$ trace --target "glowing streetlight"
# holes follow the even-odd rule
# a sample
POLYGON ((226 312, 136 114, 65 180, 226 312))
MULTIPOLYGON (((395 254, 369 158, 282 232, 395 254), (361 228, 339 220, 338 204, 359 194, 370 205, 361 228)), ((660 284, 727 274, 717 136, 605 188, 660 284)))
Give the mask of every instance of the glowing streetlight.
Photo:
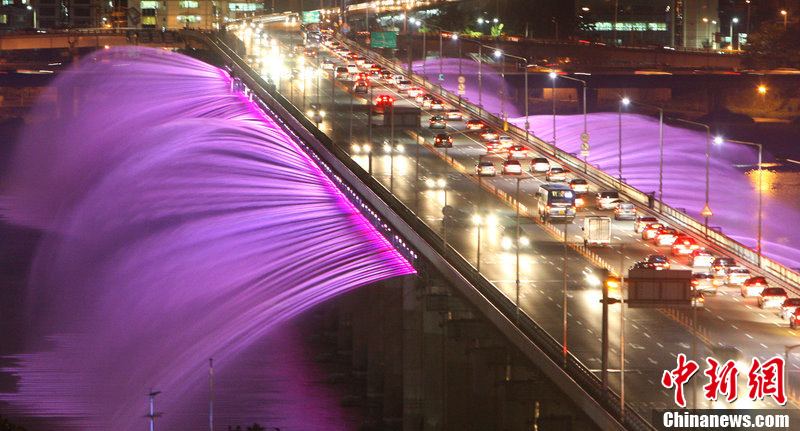
POLYGON ((758 93, 762 95, 765 95, 767 92, 767 88, 763 85, 759 85, 757 88, 758 93))
POLYGON ((783 15, 784 29, 788 28, 787 27, 788 12, 784 9, 780 11, 780 14, 783 15))

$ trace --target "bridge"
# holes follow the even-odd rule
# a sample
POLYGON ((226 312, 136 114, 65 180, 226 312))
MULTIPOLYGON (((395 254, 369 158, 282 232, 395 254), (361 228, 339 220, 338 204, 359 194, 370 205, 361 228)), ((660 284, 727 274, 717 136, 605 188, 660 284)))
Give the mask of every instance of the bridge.
MULTIPOLYGON (((426 243, 420 250, 430 247, 471 284, 457 291, 461 298, 476 290, 491 303, 469 302, 494 324, 493 312, 505 313, 505 319, 528 337, 543 330, 548 336, 537 341, 551 365, 581 384, 584 395, 570 399, 580 405, 602 406, 620 426, 630 429, 649 426, 640 414, 646 415, 650 408, 670 406, 669 399, 652 393, 663 370, 672 368, 670 356, 683 350, 689 355, 701 349, 700 357, 716 355, 719 342, 737 336, 714 314, 725 309, 726 316, 739 322, 747 320, 749 311, 735 306, 736 299, 723 294, 693 320, 691 312, 671 310, 629 310, 626 320, 636 322, 629 356, 639 377, 635 383, 626 382, 629 406, 622 417, 618 395, 597 393, 599 374, 584 365, 599 360, 600 307, 591 305, 592 291, 583 279, 588 267, 605 266, 618 272, 654 249, 632 238, 627 225, 614 223, 614 237, 624 243, 625 253, 618 249, 589 250, 573 240, 575 228, 536 222, 531 197, 541 179, 523 183, 521 195, 514 179, 481 180, 470 173, 470 166, 486 148, 460 126, 452 128, 456 141, 452 149, 435 147, 430 143, 434 135, 421 127, 406 128, 395 136, 404 148, 389 145, 383 151, 375 142, 387 137, 388 131, 373 129, 371 116, 366 115, 369 98, 352 94, 346 82, 329 81, 325 73, 306 80, 278 79, 269 86, 270 96, 294 106, 295 117, 349 167, 416 232, 425 232, 426 243), (506 263, 521 245, 504 249, 498 244, 487 244, 480 239, 481 225, 453 228, 442 221, 441 205, 469 208, 477 205, 487 211, 513 218, 515 208, 525 217, 523 233, 537 245, 522 258, 536 267, 524 269, 516 284, 506 263), (581 340, 570 348, 566 366, 562 361, 560 312, 569 309, 588 320, 577 321, 567 332, 581 340), (328 107, 331 115, 318 124, 306 118, 305 108, 312 103, 328 107), (542 268, 540 263, 565 267, 566 298, 561 308, 560 271, 542 268), (699 346, 690 349, 692 327, 699 327, 699 346), (555 246, 564 237, 565 261, 560 263, 561 247, 555 246), (437 189, 437 178, 445 181, 447 186, 437 189), (642 353, 663 351, 652 357, 642 353), (361 143, 371 143, 367 152, 361 143), (585 308, 575 302, 588 301, 585 308)), ((599 170, 577 158, 511 125, 506 132, 536 154, 542 155, 584 177, 599 189, 617 189, 643 213, 651 213, 688 233, 719 253, 732 256, 755 272, 767 276, 772 283, 798 294, 798 273, 717 232, 709 231, 702 223, 599 170)), ((352 42, 343 41, 349 49, 398 74, 402 74, 431 94, 436 94, 465 113, 503 131, 503 120, 418 76, 409 74, 401 65, 352 42)), ((746 327, 747 336, 732 342, 745 350, 745 355, 763 356, 764 351, 779 354, 794 336, 788 331, 777 338, 765 335, 752 337, 768 329, 757 323, 746 327), (756 345, 747 339, 765 341, 756 345)), ((402 100, 403 96, 390 87, 378 83, 373 90, 402 100)), ((513 241, 513 224, 496 228, 513 241)), ((217 45, 239 64, 232 51, 218 41, 217 45)), ((621 382, 615 380, 610 386, 619 392, 621 382)), ((284 36, 283 43, 291 46, 292 40, 284 36)), ((499 326, 495 326, 506 336, 511 335, 499 326)))

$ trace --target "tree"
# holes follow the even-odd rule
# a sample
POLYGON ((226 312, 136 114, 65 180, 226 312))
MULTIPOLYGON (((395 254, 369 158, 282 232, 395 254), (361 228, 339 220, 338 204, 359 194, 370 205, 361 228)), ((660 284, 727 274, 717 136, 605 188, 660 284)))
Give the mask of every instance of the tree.
POLYGON ((744 48, 744 55, 743 62, 746 67, 757 69, 794 68, 800 68, 800 26, 794 25, 784 28, 783 24, 772 23, 762 25, 758 31, 752 34, 744 48))
POLYGON ((504 25, 503 23, 498 23, 500 24, 496 24, 491 27, 491 36, 497 37, 503 35, 503 31, 504 25))

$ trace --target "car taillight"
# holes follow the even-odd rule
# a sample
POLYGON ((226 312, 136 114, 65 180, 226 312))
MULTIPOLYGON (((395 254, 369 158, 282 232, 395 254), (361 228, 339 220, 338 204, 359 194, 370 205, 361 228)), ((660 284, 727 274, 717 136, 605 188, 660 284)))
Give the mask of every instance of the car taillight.
POLYGON ((701 303, 704 303, 705 299, 705 298, 701 296, 701 298, 700 296, 697 300, 701 303))
POLYGON ((795 316, 795 320, 798 321, 800 321, 800 314, 796 314, 795 316))
POLYGON ((692 280, 691 283, 693 286, 697 286, 699 283, 699 281, 697 280, 692 280))
POLYGON ((550 205, 546 205, 546 210, 550 210, 551 206, 550 205))

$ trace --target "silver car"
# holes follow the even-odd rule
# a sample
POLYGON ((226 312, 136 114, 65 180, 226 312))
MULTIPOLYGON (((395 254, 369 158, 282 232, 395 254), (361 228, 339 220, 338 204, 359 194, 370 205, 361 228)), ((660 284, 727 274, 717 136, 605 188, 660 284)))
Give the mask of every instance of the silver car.
POLYGON ((726 285, 738 286, 742 285, 744 282, 752 276, 750 272, 747 268, 741 267, 733 267, 728 270, 726 277, 726 285))
POLYGON ((710 273, 694 273, 691 280, 692 288, 698 292, 717 293, 717 283, 716 279, 714 275, 710 273))
POLYGON ((634 204, 622 202, 618 204, 615 210, 614 216, 615 220, 635 220, 637 216, 636 208, 635 208, 634 204))

